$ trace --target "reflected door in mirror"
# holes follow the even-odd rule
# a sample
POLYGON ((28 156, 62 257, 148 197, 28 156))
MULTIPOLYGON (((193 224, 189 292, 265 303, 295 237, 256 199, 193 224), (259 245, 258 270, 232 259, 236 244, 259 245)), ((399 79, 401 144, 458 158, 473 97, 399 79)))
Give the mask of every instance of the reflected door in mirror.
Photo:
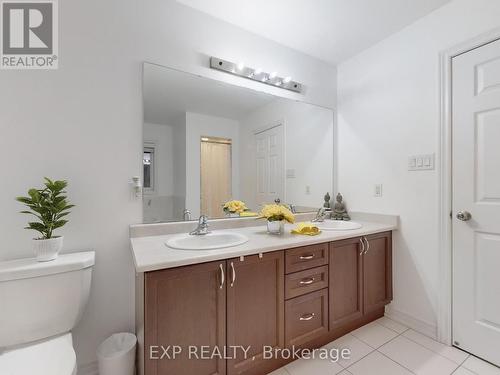
POLYGON ((256 156, 256 168, 257 192, 256 201, 259 206, 267 203, 271 203, 277 198, 283 199, 284 195, 283 166, 283 125, 278 125, 255 134, 256 156))
POLYGON ((201 213, 206 215, 211 218, 219 218, 224 217, 223 206, 227 201, 231 200, 232 191, 231 182, 232 178, 231 151, 231 140, 227 139, 208 137, 201 137, 201 161, 200 165, 201 195, 201 213))

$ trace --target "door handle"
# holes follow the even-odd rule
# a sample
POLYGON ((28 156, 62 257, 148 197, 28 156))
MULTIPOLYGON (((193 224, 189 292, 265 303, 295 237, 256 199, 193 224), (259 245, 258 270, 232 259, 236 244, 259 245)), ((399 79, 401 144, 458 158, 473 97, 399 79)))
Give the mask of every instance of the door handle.
POLYGON ((236 279, 236 274, 233 262, 230 263, 231 269, 231 274, 232 278, 230 286, 233 287, 234 284, 236 279))
POLYGON ((219 288, 222 289, 225 281, 225 277, 224 273, 223 266, 221 263, 219 266, 221 274, 221 282, 219 288))
POLYGON ((364 254, 365 250, 365 243, 363 242, 363 238, 360 238, 359 240, 362 246, 362 248, 359 254, 360 256, 364 254))
POLYGON ((456 216, 458 220, 464 221, 468 221, 471 220, 472 216, 470 212, 466 211, 459 211, 456 216))
POLYGON ((366 243, 367 247, 363 255, 367 254, 370 249, 370 244, 366 237, 363 237, 366 243))

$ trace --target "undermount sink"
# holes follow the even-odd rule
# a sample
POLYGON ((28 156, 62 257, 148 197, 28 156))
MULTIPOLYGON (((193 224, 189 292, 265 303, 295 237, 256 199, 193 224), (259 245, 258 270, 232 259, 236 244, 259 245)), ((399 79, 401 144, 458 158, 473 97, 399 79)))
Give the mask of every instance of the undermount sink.
POLYGON ((318 227, 319 229, 329 231, 353 230, 361 228, 362 226, 361 224, 356 222, 350 221, 329 220, 325 220, 324 222, 315 223, 318 227))
POLYGON ((249 237, 239 233, 218 231, 203 235, 196 235, 184 234, 176 236, 167 241, 166 245, 171 248, 182 250, 209 250, 225 248, 237 246, 247 242, 249 237))

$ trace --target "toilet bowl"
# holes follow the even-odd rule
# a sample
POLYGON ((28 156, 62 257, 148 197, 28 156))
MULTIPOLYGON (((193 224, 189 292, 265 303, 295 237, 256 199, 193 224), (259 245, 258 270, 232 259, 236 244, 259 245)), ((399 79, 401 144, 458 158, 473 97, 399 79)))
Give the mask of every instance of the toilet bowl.
POLYGON ((76 375, 76 356, 73 348, 71 332, 57 337, 39 341, 33 344, 25 345, 15 349, 6 351, 0 355, 0 374, 5 375, 76 375))
POLYGON ((89 296, 92 271, 95 256, 94 252, 81 252, 70 254, 60 255, 56 260, 47 262, 38 262, 33 258, 0 262, 0 300, 2 304, 0 311, 0 375, 76 375, 76 356, 73 347, 71 331, 81 318, 89 296))

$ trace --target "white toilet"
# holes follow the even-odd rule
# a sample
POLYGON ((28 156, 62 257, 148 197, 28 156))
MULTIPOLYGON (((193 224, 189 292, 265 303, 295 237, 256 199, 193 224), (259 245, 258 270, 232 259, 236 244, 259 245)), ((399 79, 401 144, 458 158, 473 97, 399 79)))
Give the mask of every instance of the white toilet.
POLYGON ((0 262, 0 375, 76 375, 76 357, 70 332, 80 319, 88 300, 95 256, 94 252, 81 252, 61 255, 56 260, 47 262, 37 262, 34 258, 0 262))

